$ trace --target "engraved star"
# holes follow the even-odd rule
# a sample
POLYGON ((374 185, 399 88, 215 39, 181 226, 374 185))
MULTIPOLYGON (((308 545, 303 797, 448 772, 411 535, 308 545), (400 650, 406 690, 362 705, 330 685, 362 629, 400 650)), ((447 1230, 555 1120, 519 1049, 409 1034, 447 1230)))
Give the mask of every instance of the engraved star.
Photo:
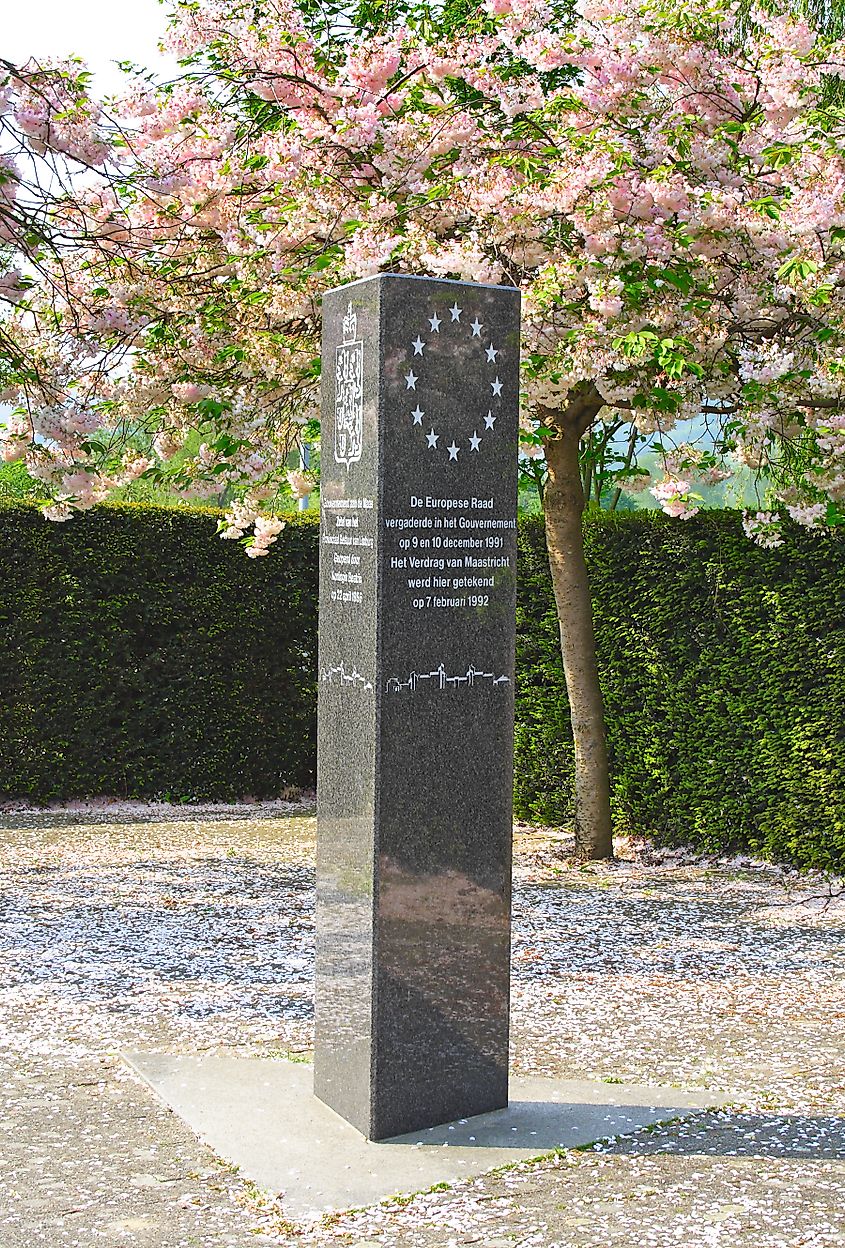
POLYGON ((441 319, 435 313, 429 320, 432 332, 439 332, 439 327, 441 323, 441 319))
POLYGON ((422 356, 425 345, 426 345, 419 336, 411 344, 414 348, 414 354, 417 355, 422 356))
POLYGON ((471 323, 472 335, 474 337, 480 337, 481 330, 483 327, 476 316, 475 321, 471 323))
POLYGON ((485 418, 485 425, 487 429, 492 430, 496 419, 496 416, 492 414, 492 411, 488 410, 488 414, 485 418))
POLYGON ((430 432, 426 436, 429 448, 434 449, 436 448, 439 436, 434 432, 433 427, 430 432))
POLYGON ((457 461, 459 450, 460 448, 453 442, 448 448, 450 460, 457 461))
POLYGON ((414 425, 421 425, 425 412, 418 405, 411 413, 414 425))
POLYGON ((481 439, 475 430, 469 441, 471 450, 477 452, 479 449, 481 439))
POLYGON ((413 370, 408 372, 410 373, 405 376, 406 384, 406 389, 411 390, 415 390, 416 381, 418 380, 417 376, 413 374, 413 370))
POLYGON ((462 309, 458 306, 456 301, 449 310, 451 314, 451 318, 453 322, 458 322, 462 313, 462 309))
POLYGON ((491 387, 494 396, 500 396, 502 388, 502 383, 497 376, 493 382, 491 382, 491 387))
POLYGON ((498 351, 491 343, 486 350, 486 353, 488 362, 496 362, 498 351))

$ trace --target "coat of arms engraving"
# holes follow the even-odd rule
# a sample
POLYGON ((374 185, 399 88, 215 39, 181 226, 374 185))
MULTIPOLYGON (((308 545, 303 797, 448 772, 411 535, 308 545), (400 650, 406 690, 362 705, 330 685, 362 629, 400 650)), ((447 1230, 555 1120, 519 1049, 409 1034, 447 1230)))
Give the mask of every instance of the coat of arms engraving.
POLYGON ((363 341, 357 338, 357 316, 350 301, 343 323, 343 344, 336 346, 336 396, 335 419, 335 461, 348 467, 361 459, 363 439, 363 341))

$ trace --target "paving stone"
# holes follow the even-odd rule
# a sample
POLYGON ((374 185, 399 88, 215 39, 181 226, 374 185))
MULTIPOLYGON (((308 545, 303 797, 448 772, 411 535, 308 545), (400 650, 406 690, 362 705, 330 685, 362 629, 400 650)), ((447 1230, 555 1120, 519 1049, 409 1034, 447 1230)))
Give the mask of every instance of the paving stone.
POLYGON ((243 1248, 261 1241, 300 1248, 371 1241, 383 1248, 449 1248, 467 1238, 506 1248, 788 1248, 845 1244, 844 1034, 831 1021, 845 1016, 843 909, 805 901, 776 869, 631 856, 590 873, 569 869, 566 839, 525 828, 516 836, 513 1063, 525 1073, 725 1088, 739 1106, 605 1145, 601 1152, 574 1153, 304 1228, 293 1225, 276 1197, 254 1192, 125 1071, 116 1054, 121 1047, 252 1055, 312 1047, 310 981, 313 953, 313 819, 180 812, 147 816, 29 813, 0 820, 0 869, 5 884, 0 943, 4 975, 0 990, 1 1248, 99 1248, 110 1242, 157 1248, 243 1248), (132 1175, 181 1175, 157 1187, 132 1187, 132 1175), (202 1201, 181 1207, 186 1191, 202 1201))

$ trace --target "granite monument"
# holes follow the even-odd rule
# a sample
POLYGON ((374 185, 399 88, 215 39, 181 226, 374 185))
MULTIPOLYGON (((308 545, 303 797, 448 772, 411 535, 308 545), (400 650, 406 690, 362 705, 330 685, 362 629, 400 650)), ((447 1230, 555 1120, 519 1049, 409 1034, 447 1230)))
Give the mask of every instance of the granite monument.
POLYGON ((318 864, 315 1094, 372 1141, 506 1107, 508 1074, 511 829, 520 295, 517 289, 383 274, 331 291, 324 299, 318 750, 318 864))

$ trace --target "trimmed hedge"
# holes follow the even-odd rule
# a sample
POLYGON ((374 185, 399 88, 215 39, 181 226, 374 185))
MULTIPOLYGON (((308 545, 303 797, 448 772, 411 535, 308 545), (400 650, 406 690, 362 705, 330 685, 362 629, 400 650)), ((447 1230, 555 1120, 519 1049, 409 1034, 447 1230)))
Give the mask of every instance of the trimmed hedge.
MULTIPOLYGON (((765 856, 828 869, 845 868, 845 540, 790 528, 784 547, 764 552, 745 539, 737 512, 706 512, 683 524, 646 511, 589 520, 586 535, 611 761, 612 797, 616 830, 644 832, 666 843, 691 843, 712 852, 746 848, 765 856)), ((542 523, 534 520, 521 524, 515 808, 521 816, 558 824, 571 821, 571 740, 542 523)))
POLYGON ((249 561, 237 544, 218 539, 214 519, 207 511, 124 505, 101 507, 61 525, 46 522, 33 507, 0 508, 0 738, 3 750, 1 794, 40 802, 92 795, 224 799, 277 795, 284 786, 314 784, 316 630, 317 610, 316 524, 294 519, 281 534, 274 556, 249 561))
MULTIPOLYGON (((64 525, 49 524, 31 507, 0 508, 0 731, 4 751, 0 796, 46 801, 98 794, 218 799, 277 795, 285 785, 314 785, 318 526, 308 517, 292 518, 268 557, 250 562, 237 545, 219 540, 209 511, 124 505, 100 507, 64 525)), ((648 833, 667 843, 691 842, 712 851, 742 848, 805 865, 845 868, 845 540, 792 530, 783 549, 762 552, 747 542, 736 512, 706 512, 683 524, 649 512, 590 518, 586 528, 610 746, 614 816, 617 829, 648 833)), ((515 812, 522 817, 563 825, 571 819, 571 741, 542 522, 531 518, 520 525, 515 812)))

